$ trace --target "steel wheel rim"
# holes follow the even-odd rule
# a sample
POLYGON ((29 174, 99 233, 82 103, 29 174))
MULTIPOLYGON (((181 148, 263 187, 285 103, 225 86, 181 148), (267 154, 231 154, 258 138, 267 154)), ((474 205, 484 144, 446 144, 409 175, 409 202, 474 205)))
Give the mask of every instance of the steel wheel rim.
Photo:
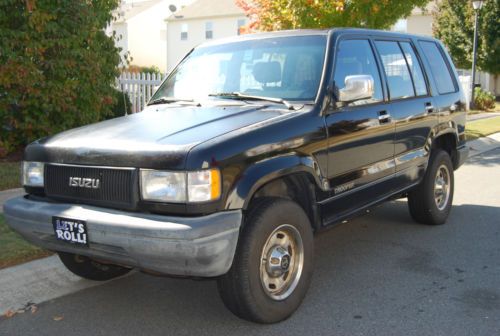
POLYGON ((442 165, 438 168, 435 180, 434 189, 434 197, 436 206, 440 210, 444 210, 448 204, 449 199, 450 195, 450 174, 448 168, 444 165, 442 165))
POLYGON ((260 260, 260 280, 265 293, 273 300, 283 300, 289 297, 296 288, 302 275, 304 260, 304 252, 302 239, 298 230, 294 227, 288 224, 282 224, 271 233, 263 247, 260 260))

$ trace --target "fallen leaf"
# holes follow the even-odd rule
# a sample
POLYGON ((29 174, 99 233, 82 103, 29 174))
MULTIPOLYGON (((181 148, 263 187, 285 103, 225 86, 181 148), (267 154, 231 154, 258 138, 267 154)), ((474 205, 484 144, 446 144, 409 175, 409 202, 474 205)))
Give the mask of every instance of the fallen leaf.
POLYGON ((63 320, 63 316, 54 316, 53 319, 55 321, 59 321, 63 320))
POLYGON ((4 315, 6 318, 10 318, 13 317, 16 313, 15 311, 9 309, 8 311, 7 309, 7 313, 6 311, 4 315))

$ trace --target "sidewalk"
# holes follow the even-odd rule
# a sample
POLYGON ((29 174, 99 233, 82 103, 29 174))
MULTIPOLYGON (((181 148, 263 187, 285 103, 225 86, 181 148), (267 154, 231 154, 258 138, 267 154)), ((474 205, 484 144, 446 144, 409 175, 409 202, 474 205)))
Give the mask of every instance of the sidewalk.
POLYGON ((473 157, 482 153, 497 148, 495 147, 500 147, 500 132, 491 135, 468 142, 468 145, 470 149, 469 157, 473 157))
MULTIPOLYGON (((95 286, 102 284, 102 282, 96 282, 82 279, 74 275, 64 267, 57 256, 52 256, 42 259, 33 261, 16 266, 0 270, 0 318, 8 310, 16 311, 33 303, 37 304, 82 290, 83 289, 95 286)), ((475 140, 468 143, 470 150, 470 157, 472 157, 491 150, 500 147, 500 132, 486 137, 475 140)), ((23 189, 13 189, 0 192, 0 213, 3 208, 3 204, 8 198, 23 194, 23 189)))
POLYGON ((482 113, 467 115, 467 122, 472 121, 484 119, 487 119, 495 117, 500 116, 500 112, 489 112, 485 113, 482 113))

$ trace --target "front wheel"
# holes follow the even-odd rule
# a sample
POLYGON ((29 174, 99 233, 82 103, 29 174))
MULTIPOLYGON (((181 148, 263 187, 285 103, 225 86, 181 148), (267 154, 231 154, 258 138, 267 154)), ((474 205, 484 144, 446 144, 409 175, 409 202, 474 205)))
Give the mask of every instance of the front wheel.
POLYGON ((240 318, 259 323, 273 323, 281 321, 289 317, 300 305, 308 289, 313 269, 313 235, 309 219, 302 208, 297 204, 289 200, 274 198, 264 198, 256 200, 249 213, 242 231, 236 254, 230 271, 218 279, 218 288, 222 299, 227 308, 240 318))
POLYGON ((444 224, 451 210, 454 190, 454 172, 452 163, 449 154, 442 150, 437 150, 431 156, 429 164, 424 179, 419 186, 409 193, 408 198, 408 203, 411 216, 418 222, 424 224, 435 225, 444 224))
POLYGON ((58 252, 59 258, 69 271, 70 271, 76 275, 86 279, 97 281, 106 281, 126 274, 132 270, 130 269, 116 265, 100 263, 84 256, 62 252, 58 252))

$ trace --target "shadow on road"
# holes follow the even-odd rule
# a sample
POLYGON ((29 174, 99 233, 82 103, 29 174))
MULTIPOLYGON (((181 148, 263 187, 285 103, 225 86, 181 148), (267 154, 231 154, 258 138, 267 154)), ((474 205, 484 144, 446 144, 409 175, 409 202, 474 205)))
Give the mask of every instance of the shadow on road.
POLYGON ((454 206, 448 224, 435 227, 415 224, 409 217, 405 201, 394 201, 377 208, 367 215, 318 235, 315 240, 316 264, 313 282, 305 301, 297 313, 289 320, 277 325, 263 326, 239 320, 227 311, 218 296, 215 281, 194 281, 154 277, 140 273, 43 304, 35 315, 25 314, 0 322, 0 330, 6 330, 6 335, 19 331, 17 325, 30 326, 22 334, 48 335, 52 333, 78 335, 96 334, 111 335, 203 335, 278 334, 282 335, 383 334, 408 334, 407 330, 415 330, 419 334, 432 334, 436 330, 447 330, 450 334, 459 335, 472 328, 491 332, 500 326, 500 291, 498 285, 500 273, 500 225, 492 225, 491 220, 498 222, 500 214, 499 208, 473 205, 454 206), (63 320, 56 322, 53 316, 62 316, 63 320))
POLYGON ((496 149, 491 150, 480 155, 472 157, 467 160, 467 164, 470 165, 478 165, 486 167, 491 167, 500 165, 500 148, 496 148, 496 149))

